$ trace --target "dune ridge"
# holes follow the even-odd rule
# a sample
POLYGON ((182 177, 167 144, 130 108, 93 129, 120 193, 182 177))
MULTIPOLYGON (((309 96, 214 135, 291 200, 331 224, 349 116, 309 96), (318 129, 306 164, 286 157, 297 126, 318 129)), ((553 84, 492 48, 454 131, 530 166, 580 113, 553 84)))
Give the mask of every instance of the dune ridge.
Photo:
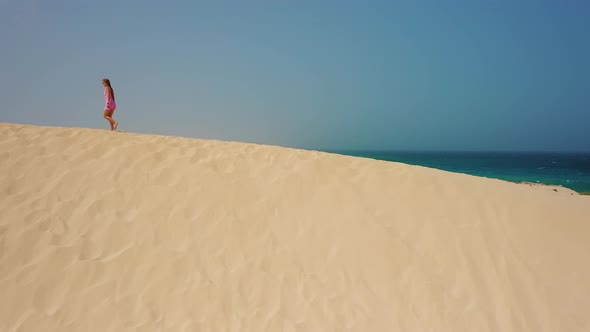
POLYGON ((0 331, 590 331, 590 263, 590 198, 562 188, 558 190, 446 172, 422 167, 284 147, 72 128, 46 127, 0 123, 0 331))

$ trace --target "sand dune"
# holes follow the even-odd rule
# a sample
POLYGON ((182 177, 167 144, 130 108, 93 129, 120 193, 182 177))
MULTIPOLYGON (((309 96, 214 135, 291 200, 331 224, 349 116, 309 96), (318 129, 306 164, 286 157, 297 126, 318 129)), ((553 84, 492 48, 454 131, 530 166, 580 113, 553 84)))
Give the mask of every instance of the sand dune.
POLYGON ((0 124, 0 331, 480 331, 590 331, 590 197, 578 195, 566 189, 524 185, 406 165, 310 151, 251 144, 124 133, 86 129, 0 124))

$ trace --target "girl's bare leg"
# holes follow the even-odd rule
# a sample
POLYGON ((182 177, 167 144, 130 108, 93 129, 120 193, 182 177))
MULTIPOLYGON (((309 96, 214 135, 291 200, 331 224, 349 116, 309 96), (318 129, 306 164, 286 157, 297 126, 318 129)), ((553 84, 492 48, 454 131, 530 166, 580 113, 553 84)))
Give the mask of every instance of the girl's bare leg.
POLYGON ((118 121, 117 123, 112 117, 114 110, 106 110, 105 108, 104 113, 104 118, 108 121, 109 121, 111 128, 111 130, 115 130, 117 125, 118 125, 118 121))
POLYGON ((114 130, 116 130, 119 123, 115 120, 112 117, 114 113, 115 110, 111 110, 110 113, 110 115, 109 115, 114 122, 113 129, 114 130))

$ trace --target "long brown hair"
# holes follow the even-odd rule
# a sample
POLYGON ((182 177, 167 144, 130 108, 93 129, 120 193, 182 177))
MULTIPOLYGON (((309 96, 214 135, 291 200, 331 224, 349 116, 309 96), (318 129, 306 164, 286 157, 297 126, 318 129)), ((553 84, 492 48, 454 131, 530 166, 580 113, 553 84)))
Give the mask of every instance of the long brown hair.
POLYGON ((111 86, 110 80, 106 78, 102 80, 104 81, 102 82, 105 82, 109 88, 114 101, 115 101, 115 94, 113 88, 111 86))

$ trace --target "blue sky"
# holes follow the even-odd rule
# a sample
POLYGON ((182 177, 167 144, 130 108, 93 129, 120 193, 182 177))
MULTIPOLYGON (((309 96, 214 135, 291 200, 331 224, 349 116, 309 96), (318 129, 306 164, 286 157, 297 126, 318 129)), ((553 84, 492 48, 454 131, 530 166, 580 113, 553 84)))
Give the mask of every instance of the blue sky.
POLYGON ((251 142, 314 149, 529 151, 590 151, 590 3, 585 1, 239 1, 128 1, 0 0, 1 76, 0 84, 0 121, 71 127, 109 128, 102 116, 104 104, 101 78, 110 77, 116 93, 118 108, 114 115, 125 131, 251 142))

